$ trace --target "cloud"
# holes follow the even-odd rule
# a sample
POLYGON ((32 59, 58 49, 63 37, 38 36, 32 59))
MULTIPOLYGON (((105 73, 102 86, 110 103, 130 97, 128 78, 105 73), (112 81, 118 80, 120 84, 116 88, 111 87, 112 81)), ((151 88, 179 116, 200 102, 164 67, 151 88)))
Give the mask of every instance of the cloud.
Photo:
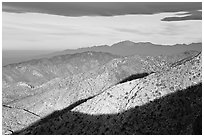
POLYGON ((144 35, 152 35, 155 33, 151 32, 147 32, 136 29, 120 28, 115 28, 116 31, 123 32, 131 33, 135 34, 144 35))
POLYGON ((165 13, 145 15, 134 15, 112 16, 107 17, 105 16, 99 16, 95 17, 91 16, 79 17, 55 16, 49 14, 33 13, 20 13, 2 12, 2 44, 4 49, 13 50, 61 50, 75 48, 85 47, 97 45, 111 45, 119 41, 126 40, 130 40, 136 42, 146 42, 148 41, 156 44, 160 44, 171 45, 179 43, 184 43, 199 42, 202 38, 202 21, 199 20, 195 21, 169 22, 161 21, 162 18, 175 15, 183 12, 171 13, 165 13))
POLYGON ((184 24, 174 23, 175 24, 169 23, 171 24, 165 24, 162 26, 160 31, 159 32, 160 35, 173 36, 184 35, 184 33, 185 33, 187 28, 191 26, 189 26, 184 24))
POLYGON ((186 15, 188 16, 176 17, 166 17, 160 20, 163 21, 178 21, 193 20, 202 20, 202 11, 193 11, 191 12, 190 12, 179 14, 176 15, 186 15))
POLYGON ((2 10, 5 12, 10 12, 21 13, 28 12, 43 13, 56 15, 67 16, 71 16, 75 17, 82 16, 115 16, 119 15, 136 14, 153 14, 167 12, 195 11, 203 9, 202 8, 202 3, 200 2, 76 2, 78 3, 70 2, 3 2, 2 6, 2 10))

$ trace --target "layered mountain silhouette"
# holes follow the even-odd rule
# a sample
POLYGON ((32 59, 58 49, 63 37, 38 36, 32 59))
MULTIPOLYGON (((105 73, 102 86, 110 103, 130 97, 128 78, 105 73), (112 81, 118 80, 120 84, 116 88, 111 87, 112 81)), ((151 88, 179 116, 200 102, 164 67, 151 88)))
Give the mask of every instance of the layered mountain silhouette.
MULTIPOLYGON (((2 113, 3 119, 3 134, 100 134, 196 134, 193 127, 194 124, 201 112, 202 105, 201 100, 201 85, 202 81, 201 76, 201 54, 200 50, 183 50, 174 52, 170 50, 168 54, 162 53, 158 55, 154 54, 144 55, 146 54, 135 54, 128 56, 121 55, 120 53, 116 55, 106 52, 89 51, 73 54, 59 55, 49 58, 44 58, 8 65, 3 67, 2 89, 3 109, 2 113), (177 103, 175 103, 181 101, 187 102, 177 113, 185 117, 177 116, 174 118, 164 112, 171 108, 170 112, 175 115, 177 110, 173 109, 173 105, 177 109, 182 105, 177 103), (166 108, 168 103, 165 101, 170 101, 174 104, 166 108), (146 124, 150 124, 158 123, 152 127, 147 127, 146 124), (169 121, 169 125, 165 125, 165 120, 169 121), (183 122, 188 118, 190 119, 187 123, 183 122), (160 119, 160 114, 165 116, 160 119), (151 115, 156 115, 154 119, 151 115), (140 124, 137 126, 138 119, 140 124), (144 121, 147 117, 148 121, 144 121), (91 128, 93 124, 94 128, 91 128)), ((112 46, 118 47, 132 46, 133 42, 127 41, 112 46)), ((174 47, 193 46, 191 45, 178 45, 174 47)))
POLYGON ((60 55, 73 54, 85 52, 90 51, 101 52, 105 52, 110 53, 116 55, 124 56, 135 55, 135 54, 140 55, 148 55, 155 56, 163 54, 166 55, 172 55, 170 54, 185 52, 186 50, 201 51, 202 49, 202 43, 181 44, 169 45, 163 45, 153 44, 149 42, 140 42, 136 43, 128 40, 124 41, 122 41, 111 45, 101 45, 89 47, 80 48, 76 49, 69 49, 62 51, 55 51, 57 52, 51 51, 3 51, 2 54, 2 60, 3 66, 14 63, 18 63, 29 60, 33 59, 48 58, 49 58, 60 55))
POLYGON ((28 61, 26 62, 8 65, 3 67, 3 73, 2 77, 3 84, 3 88, 6 92, 2 92, 4 97, 4 93, 8 96, 10 101, 20 97, 22 98, 25 96, 32 95, 36 93, 35 91, 42 86, 42 84, 51 81, 49 80, 53 80, 58 77, 68 77, 77 74, 81 73, 86 72, 96 67, 98 67, 104 64, 113 59, 119 57, 108 53, 85 52, 85 53, 76 54, 72 55, 62 55, 47 59, 46 58, 35 60, 28 61))
POLYGON ((110 46, 109 45, 105 45, 89 47, 82 48, 76 49, 68 49, 63 51, 57 52, 51 54, 45 55, 48 57, 57 56, 55 55, 71 54, 80 53, 89 51, 102 52, 107 52, 116 55, 124 56, 135 55, 148 55, 153 56, 162 55, 160 54, 169 55, 184 52, 187 50, 200 51, 202 50, 202 43, 183 44, 167 45, 163 45, 153 44, 149 42, 141 42, 137 43, 127 40, 126 41, 122 41, 118 43, 116 43, 110 46))

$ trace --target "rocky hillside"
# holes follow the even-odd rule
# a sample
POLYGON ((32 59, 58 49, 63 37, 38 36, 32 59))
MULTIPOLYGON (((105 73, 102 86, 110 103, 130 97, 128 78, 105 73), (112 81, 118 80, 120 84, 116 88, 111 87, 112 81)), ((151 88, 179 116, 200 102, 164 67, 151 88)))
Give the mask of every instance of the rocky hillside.
POLYGON ((98 67, 106 63, 115 58, 120 57, 109 53, 95 52, 83 52, 85 53, 69 54, 57 56, 50 58, 45 58, 27 61, 25 62, 13 64, 8 65, 3 67, 2 72, 3 76, 2 74, 3 88, 7 85, 14 84, 19 82, 23 82, 26 85, 35 87, 57 77, 63 76, 67 76, 81 73, 86 72, 93 68, 98 67))
POLYGON ((3 67, 2 74, 3 99, 3 102, 9 102, 27 97, 35 94, 40 90, 37 90, 45 85, 42 85, 48 82, 48 83, 52 83, 51 80, 55 81, 58 77, 68 77, 86 72, 90 70, 101 66, 113 59, 120 57, 118 56, 112 55, 108 53, 92 52, 86 52, 84 53, 77 54, 71 55, 62 55, 47 59, 43 59, 33 60, 21 63, 13 64, 3 67))
POLYGON ((202 84, 201 53, 192 58, 184 60, 176 66, 172 66, 170 69, 154 73, 143 78, 130 81, 115 85, 96 96, 87 100, 73 108, 68 107, 64 110, 58 111, 42 119, 25 129, 14 133, 15 134, 196 134, 193 129, 201 127, 194 127, 198 123, 194 124, 198 115, 201 115, 202 109, 202 84))
POLYGON ((9 88, 17 91, 15 92, 11 90, 3 90, 3 131, 6 133, 10 131, 14 131, 19 130, 26 127, 32 123, 42 118, 55 111, 59 110, 64 109, 69 106, 69 109, 73 108, 85 101, 89 98, 96 98, 104 94, 108 90, 125 82, 134 79, 141 78, 148 75, 150 76, 155 75, 154 73, 163 72, 169 71, 176 63, 183 61, 184 63, 184 58, 189 60, 189 58, 193 58, 199 53, 191 51, 180 54, 169 56, 159 56, 155 57, 147 56, 139 56, 137 55, 129 57, 120 58, 116 58, 104 65, 91 70, 85 73, 81 73, 76 75, 59 77, 51 80, 50 81, 39 86, 31 89, 29 96, 25 96, 24 92, 14 87, 9 88), (141 77, 135 74, 145 74, 145 75, 141 77), (18 115, 16 115, 16 111, 18 111, 18 115), (149 75, 152 72, 154 74, 149 75), (125 77, 127 79, 124 81, 125 77), (7 93, 10 91, 10 94, 7 93))
MULTIPOLYGON (((141 73, 147 75, 153 72, 159 71, 162 69, 166 69, 173 63, 186 58, 194 56, 199 53, 195 51, 186 52, 169 56, 158 56, 154 57, 150 56, 139 56, 137 55, 128 57, 118 58, 118 56, 107 63, 104 66, 103 63, 109 60, 115 56, 113 54, 110 58, 110 54, 102 53, 91 52, 81 53, 82 55, 77 54, 72 58, 67 58, 70 60, 64 60, 64 62, 59 59, 60 64, 64 64, 57 67, 52 64, 49 68, 42 65, 33 64, 35 70, 38 66, 38 71, 42 71, 46 70, 50 73, 52 73, 52 68, 56 67, 56 71, 60 72, 59 76, 54 76, 52 79, 51 76, 42 75, 42 80, 40 77, 32 75, 28 68, 29 68, 28 62, 23 66, 29 70, 27 70, 21 74, 16 68, 19 64, 15 67, 15 63, 12 67, 10 73, 3 74, 3 102, 6 103, 12 102, 30 96, 36 95, 37 93, 41 93, 46 91, 50 91, 56 87, 60 87, 60 89, 65 88, 70 90, 70 87, 83 87, 85 86, 79 86, 81 82, 86 83, 86 87, 98 87, 92 85, 101 85, 98 90, 94 89, 94 93, 99 93, 95 91, 101 91, 103 86, 104 89, 109 87, 109 86, 121 81, 130 76, 136 76, 141 73), (70 74, 64 67, 64 65, 69 66, 78 66, 80 71, 70 74), (15 76, 16 79, 13 84, 5 81, 4 76, 13 77, 15 76), (92 60, 96 59, 95 63, 98 65, 91 64, 90 57, 91 53, 94 59, 91 59, 92 60), (27 78, 31 78, 32 80, 29 83, 21 79, 22 77, 27 78), (44 85, 39 83, 45 79, 44 85), (89 61, 85 62, 81 62, 81 60, 89 60, 89 61), (93 65, 94 66, 92 69, 89 67, 93 65), (103 55, 105 59, 101 59, 103 55), (63 72, 58 70, 64 70, 64 74, 63 72), (36 81, 39 85, 35 85, 36 81), (89 68, 89 70, 85 69, 82 68, 89 68), (32 76, 37 78, 32 79, 32 77, 32 76), (71 82, 71 85, 66 84, 71 82), (65 61, 68 61, 67 65, 65 61), (98 78, 102 76, 104 78, 98 78), (99 80, 99 83, 95 82, 99 80), (107 82, 101 82, 105 80, 107 82)), ((3 70, 7 71, 5 67, 3 70)), ((55 64, 58 62, 54 62, 55 64)))

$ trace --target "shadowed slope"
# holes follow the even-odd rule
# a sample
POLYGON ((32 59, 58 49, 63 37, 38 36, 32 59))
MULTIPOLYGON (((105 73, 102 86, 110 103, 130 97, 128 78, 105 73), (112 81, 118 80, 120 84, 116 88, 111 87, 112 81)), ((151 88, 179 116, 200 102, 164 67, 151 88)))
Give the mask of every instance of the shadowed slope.
MULTIPOLYGON (((141 79, 137 79, 113 86, 108 89, 104 87, 108 83, 109 86, 111 77, 117 79, 115 75, 117 71, 113 70, 122 64, 123 64, 121 60, 111 63, 109 69, 105 67, 101 69, 104 71, 99 70, 90 73, 94 79, 89 80, 90 77, 85 77, 84 81, 79 82, 80 77, 76 79, 74 83, 72 83, 73 80, 68 77, 64 79, 65 83, 59 79, 59 81, 55 83, 51 83, 46 86, 51 87, 50 91, 46 91, 41 94, 39 94, 21 101, 9 104, 9 106, 20 108, 27 110, 43 117, 53 112, 53 111, 63 109, 77 101, 85 99, 95 95, 97 96, 73 108, 73 111, 77 111, 82 113, 93 114, 105 114, 118 113, 127 110, 136 106, 139 106, 149 102, 155 99, 176 91, 177 90, 185 89, 185 88, 201 81, 201 53, 192 59, 169 70, 158 72, 147 76, 141 79), (74 86, 73 90, 64 88, 69 86, 67 85, 74 86), (71 80, 71 83, 67 82, 67 80, 71 80), (94 74, 101 74, 99 76, 94 74), (113 69, 111 72, 111 67, 113 69), (73 84, 76 82, 75 86, 73 84), (102 93, 98 95, 98 93, 102 93)), ((15 131, 27 126, 38 119, 33 120, 28 117, 24 117, 24 114, 19 114, 20 118, 16 118, 14 110, 14 114, 11 109, 7 115, 3 115, 7 119, 3 119, 4 125, 4 131, 9 130, 15 131), (15 126, 20 123, 23 126, 19 127, 15 126)), ((128 63, 124 60, 126 65, 128 63)))
MULTIPOLYGON (((184 127, 188 125, 190 126, 186 127, 192 129, 189 124, 184 122, 188 122, 194 117, 200 113, 200 109, 202 105, 201 96, 201 86, 191 89, 183 98, 183 94, 179 94, 180 93, 189 87, 193 87, 197 84, 201 83, 201 53, 192 59, 181 64, 167 71, 152 74, 140 80, 134 80, 117 85, 107 90, 93 98, 73 108, 69 114, 67 123, 62 124, 62 127, 66 127, 66 129, 61 128, 59 131, 60 123, 56 124, 57 128, 54 125, 52 126, 48 123, 45 122, 46 127, 39 131, 37 131, 35 127, 33 130, 40 134, 42 133, 49 134, 103 134, 101 133, 110 134, 123 134, 120 128, 124 123, 123 115, 120 114, 127 111, 125 118, 128 117, 131 119, 136 116, 136 120, 125 121, 128 123, 130 122, 140 121, 131 125, 134 127, 144 123, 146 125, 141 125, 140 131, 132 131, 132 127, 128 127, 128 132, 125 128, 125 134, 186 134, 186 132, 190 130, 184 127), (178 93, 178 101, 176 96, 175 96, 166 102, 167 104, 164 106, 160 106, 161 105, 166 103, 163 100, 159 106, 153 106, 144 111, 140 112, 141 111, 132 114, 128 111, 136 108, 140 108, 146 105, 161 99, 176 94, 178 93), (87 121, 82 114, 84 114, 93 116, 104 115, 109 117, 110 115, 115 114, 120 115, 119 119, 112 118, 109 120, 102 118, 99 123, 94 123, 97 119, 90 121, 91 117, 87 121), (80 115, 75 118, 72 114, 73 112, 80 115), (161 115, 160 114, 168 115, 160 119, 161 115), (189 107, 197 107, 190 111, 189 107), (112 130, 106 131, 107 127, 112 130), (149 118, 144 114, 148 113, 149 118), (184 116, 190 113, 190 116, 184 116), (88 124, 94 125, 94 128, 88 124), (158 128, 151 129, 155 126, 158 128), (188 121, 187 119, 180 120, 187 117, 188 121), (181 123, 176 122, 182 120, 181 123), (199 92, 193 93, 198 90, 199 92), (156 121, 154 122, 155 118, 156 116, 156 121), (79 126, 81 123, 82 127, 79 126), (156 125, 153 124, 157 122, 156 125), (193 94, 192 96, 191 91, 193 94)), ((67 117, 63 115, 56 120, 62 122, 65 120, 59 120, 67 117)), ((51 117, 51 124, 55 123, 56 119, 53 122, 51 117)), ((61 110, 56 113, 60 114, 61 110)), ((42 122, 43 128, 44 126, 44 122, 42 122)), ((39 128, 42 127, 40 123, 39 128)), ((113 116, 117 118, 116 115, 113 116)))
MULTIPOLYGON (((59 111, 55 114, 54 113, 49 116, 44 118, 23 130, 13 133, 16 134, 172 134, 170 135, 179 134, 196 134, 192 127, 195 120, 197 116, 201 115, 202 109, 202 85, 198 84, 176 92, 168 95, 164 97, 157 99, 142 106, 136 107, 120 113, 116 114, 93 115, 76 112, 66 109, 59 111)), ((203 127, 196 127, 200 129, 203 127)))
POLYGON ((55 78, 64 79, 62 78, 71 76, 70 79, 74 74, 83 73, 87 73, 85 77, 90 77, 89 74, 94 73, 97 75, 96 72, 101 74, 102 70, 105 73, 109 73, 111 81, 115 84, 120 81, 121 81, 125 78, 135 74, 155 72, 159 71, 164 70, 170 67, 172 63, 174 63, 185 58, 194 56, 199 53, 195 51, 189 51, 184 53, 176 54, 169 56, 159 56, 155 57, 147 56, 139 56, 137 55, 129 57, 121 58, 115 58, 118 56, 111 55, 107 53, 102 53, 88 52, 71 55, 67 55, 59 56, 47 60, 41 59, 43 60, 37 60, 24 63, 14 64, 3 68, 3 75, 2 79, 3 91, 3 102, 7 103, 12 101, 21 99, 27 96, 33 95, 37 93, 42 93, 37 90, 43 86, 42 83, 46 84, 46 82, 51 81, 55 78), (89 73, 90 69, 93 72, 89 73), (105 65, 102 63, 106 63, 105 65))
MULTIPOLYGON (((120 81, 118 84, 124 83, 128 81, 130 81, 135 79, 140 79, 140 78, 143 78, 149 75, 149 74, 151 74, 151 73, 139 73, 139 74, 134 74, 134 75, 132 75, 122 80, 122 81, 120 81)), ((152 72, 153 73, 153 72, 152 72)))
POLYGON ((193 123, 192 128, 193 126, 193 134, 198 135, 202 135, 202 114, 200 111, 200 115, 196 117, 196 118, 193 123))

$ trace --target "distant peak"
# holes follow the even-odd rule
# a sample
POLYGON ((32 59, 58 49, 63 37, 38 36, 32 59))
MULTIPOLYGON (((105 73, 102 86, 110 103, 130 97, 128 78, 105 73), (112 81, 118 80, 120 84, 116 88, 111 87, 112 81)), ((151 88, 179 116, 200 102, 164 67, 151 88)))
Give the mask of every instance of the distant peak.
POLYGON ((154 43, 148 42, 139 42, 136 44, 152 44, 154 43))
POLYGON ((150 45, 156 45, 151 43, 152 42, 138 42, 136 43, 129 40, 124 40, 126 41, 122 41, 114 44, 111 46, 125 46, 123 45, 128 46, 133 46, 138 45, 136 46, 143 45, 141 46, 150 45))
POLYGON ((125 40, 125 41, 118 42, 121 43, 136 43, 129 40, 125 40))
POLYGON ((129 40, 124 40, 126 41, 120 41, 123 43, 135 43, 129 40))
POLYGON ((126 41, 122 41, 114 44, 111 46, 125 45, 123 44, 127 45, 131 45, 130 44, 132 45, 135 44, 135 43, 129 40, 124 40, 126 41))

